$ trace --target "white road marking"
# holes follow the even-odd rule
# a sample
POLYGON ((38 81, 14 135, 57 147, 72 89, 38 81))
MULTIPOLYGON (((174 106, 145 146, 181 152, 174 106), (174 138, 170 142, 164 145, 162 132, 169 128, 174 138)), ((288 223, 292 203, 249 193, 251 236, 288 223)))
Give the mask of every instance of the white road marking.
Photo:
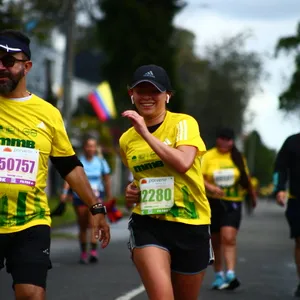
POLYGON ((137 296, 145 291, 145 289, 143 285, 142 285, 138 287, 117 298, 114 300, 130 300, 137 296))

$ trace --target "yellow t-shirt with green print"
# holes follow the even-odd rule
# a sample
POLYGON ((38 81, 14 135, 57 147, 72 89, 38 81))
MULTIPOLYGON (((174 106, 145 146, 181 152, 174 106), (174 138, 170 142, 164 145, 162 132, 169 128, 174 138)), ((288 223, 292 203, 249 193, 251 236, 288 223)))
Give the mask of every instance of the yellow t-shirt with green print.
MULTIPOLYGON (((202 163, 202 173, 205 177, 208 182, 217 186, 223 189, 225 196, 219 199, 231 201, 243 201, 245 194, 245 190, 239 185, 240 174, 239 170, 232 160, 230 152, 228 153, 222 153, 217 150, 217 148, 212 148, 203 156, 202 163)), ((207 190, 207 196, 212 198, 212 196, 207 190)), ((246 171, 248 170, 245 159, 244 159, 246 171)))
POLYGON ((72 146, 68 138, 60 112, 54 106, 34 95, 20 99, 8 99, 0 96, 0 234, 11 233, 20 231, 36 225, 51 225, 50 211, 45 191, 48 173, 49 156, 58 157, 70 156, 75 154, 72 146))
MULTIPOLYGON (((197 121, 189 115, 167 112, 164 121, 156 131, 152 133, 154 136, 171 147, 176 148, 182 145, 189 145, 197 148, 198 152, 194 162, 190 169, 186 173, 181 174, 171 167, 164 163, 141 136, 137 133, 133 127, 131 128, 122 135, 119 142, 123 161, 126 166, 128 166, 134 177, 135 184, 139 186, 140 179, 156 177, 174 177, 174 205, 167 213, 150 215, 152 217, 164 220, 196 225, 205 224, 210 224, 210 207, 206 197, 203 177, 201 173, 201 158, 207 149, 201 138, 197 121)), ((141 214, 141 208, 139 203, 133 210, 134 213, 141 214)))

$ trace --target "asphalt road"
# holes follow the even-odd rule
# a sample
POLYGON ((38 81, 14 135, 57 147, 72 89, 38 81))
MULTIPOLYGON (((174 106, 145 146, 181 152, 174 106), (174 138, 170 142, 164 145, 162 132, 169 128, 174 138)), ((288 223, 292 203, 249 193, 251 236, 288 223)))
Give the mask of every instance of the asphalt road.
MULTIPOLYGON (((293 261, 293 243, 288 237, 288 228, 284 216, 283 209, 270 202, 261 201, 257 210, 252 217, 244 217, 238 241, 239 256, 237 270, 238 276, 242 283, 241 287, 234 292, 218 291, 210 291, 210 285, 213 277, 212 268, 208 269, 200 295, 199 299, 208 300, 216 299, 225 300, 239 299, 244 300, 256 300, 293 299, 292 295, 297 283, 296 273, 293 261)), ((129 257, 129 253, 127 249, 127 220, 123 220, 112 227, 112 241, 108 248, 100 252, 100 262, 96 265, 81 265, 77 264, 79 253, 78 244, 75 238, 53 238, 51 250, 51 255, 54 268, 49 272, 47 294, 47 300, 92 300, 96 299, 119 300, 145 300, 147 297, 138 275, 129 257)), ((11 287, 10 278, 3 269, 0 273, 0 300, 6 300, 14 299, 11 287)), ((60 234, 76 235, 76 227, 60 229, 60 234)), ((55 235, 59 234, 55 231, 55 235)))

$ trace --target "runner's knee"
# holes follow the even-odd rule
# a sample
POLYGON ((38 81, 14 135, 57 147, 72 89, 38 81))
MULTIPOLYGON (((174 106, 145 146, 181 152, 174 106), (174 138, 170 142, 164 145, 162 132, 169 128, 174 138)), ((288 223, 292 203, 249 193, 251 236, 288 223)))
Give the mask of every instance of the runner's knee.
POLYGON ((225 235, 227 234, 223 235, 222 236, 222 244, 224 245, 231 246, 235 246, 236 244, 236 236, 230 235, 225 235))

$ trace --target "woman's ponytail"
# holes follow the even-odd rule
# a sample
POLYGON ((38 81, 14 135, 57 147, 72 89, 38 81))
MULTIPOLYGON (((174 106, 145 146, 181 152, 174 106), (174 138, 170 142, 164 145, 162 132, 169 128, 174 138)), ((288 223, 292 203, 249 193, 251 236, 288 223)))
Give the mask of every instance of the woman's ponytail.
POLYGON ((242 155, 235 145, 233 145, 233 147, 231 151, 231 158, 235 165, 236 165, 240 172, 240 178, 239 182, 242 187, 247 190, 249 190, 251 189, 251 185, 247 174, 244 160, 242 155))

